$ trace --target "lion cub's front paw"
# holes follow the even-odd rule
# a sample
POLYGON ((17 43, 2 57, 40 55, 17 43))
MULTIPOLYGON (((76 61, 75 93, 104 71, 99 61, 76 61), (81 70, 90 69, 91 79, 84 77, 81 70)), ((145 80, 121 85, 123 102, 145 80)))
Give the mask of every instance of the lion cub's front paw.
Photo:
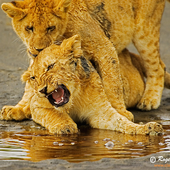
POLYGON ((146 124, 145 127, 145 134, 152 136, 158 135, 163 133, 163 130, 162 125, 159 124, 155 122, 150 122, 146 124))
POLYGON ((3 120, 23 120, 25 118, 25 114, 23 113, 22 108, 14 106, 4 106, 0 112, 0 119, 3 120))
POLYGON ((73 134, 78 133, 77 123, 76 125, 76 123, 73 123, 69 124, 62 124, 55 126, 51 126, 48 128, 51 133, 56 134, 73 134))
POLYGON ((12 116, 10 116, 14 114, 14 106, 4 106, 0 112, 0 119, 3 120, 12 120, 12 116))
POLYGON ((144 125, 140 125, 132 123, 126 125, 125 132, 126 133, 131 134, 135 134, 146 135, 155 136, 163 133, 163 130, 162 125, 159 124, 155 122, 150 122, 144 125))

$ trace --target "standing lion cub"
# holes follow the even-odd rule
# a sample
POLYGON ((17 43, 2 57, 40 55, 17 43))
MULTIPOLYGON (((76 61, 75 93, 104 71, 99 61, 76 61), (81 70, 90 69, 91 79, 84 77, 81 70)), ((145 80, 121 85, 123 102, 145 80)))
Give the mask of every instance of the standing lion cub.
MULTIPOLYGON (((139 109, 146 110, 156 109, 160 104, 162 92, 164 85, 164 67, 161 66, 160 55, 159 51, 160 23, 165 4, 165 0, 85 0, 26 0, 22 1, 14 1, 2 4, 2 9, 12 18, 13 28, 26 45, 28 49, 29 54, 34 58, 43 50, 55 42, 60 41, 63 37, 68 38, 76 34, 80 34, 82 41, 82 47, 87 59, 99 66, 98 71, 102 80, 106 94, 112 106, 121 114, 132 120, 134 116, 126 110, 123 94, 123 86, 120 74, 120 69, 119 60, 117 55, 132 41, 141 55, 143 62, 143 66, 146 72, 147 79, 146 83, 146 87, 142 96, 137 106, 139 109)), ((27 94, 28 90, 30 93, 31 89, 27 89, 29 85, 26 85, 25 95, 21 101, 13 109, 15 109, 25 105, 28 101, 26 96, 31 96, 32 94, 27 94)))
MULTIPOLYGON (((30 107, 31 115, 34 121, 47 128, 51 133, 64 134, 72 134, 78 132, 77 126, 74 121, 86 121, 92 128, 107 129, 125 133, 132 134, 155 135, 163 132, 162 126, 157 123, 150 122, 145 125, 139 125, 130 121, 125 117, 119 114, 111 105, 104 90, 101 78, 95 69, 82 53, 81 46, 80 37, 76 35, 68 39, 64 40, 60 46, 56 45, 52 45, 42 51, 34 61, 33 63, 23 75, 23 80, 27 82, 34 90, 34 94, 29 103, 26 104, 30 107)), ((145 85, 144 83, 142 71, 139 63, 137 63, 136 56, 130 53, 125 49, 120 55, 121 76, 123 81, 124 100, 127 107, 135 107, 140 100, 143 94, 145 85)), ((5 112, 5 107, 1 112, 1 119, 9 120, 13 119, 18 120, 24 119, 22 112, 16 111, 15 113, 5 112)), ((25 119, 28 113, 25 111, 25 119)))

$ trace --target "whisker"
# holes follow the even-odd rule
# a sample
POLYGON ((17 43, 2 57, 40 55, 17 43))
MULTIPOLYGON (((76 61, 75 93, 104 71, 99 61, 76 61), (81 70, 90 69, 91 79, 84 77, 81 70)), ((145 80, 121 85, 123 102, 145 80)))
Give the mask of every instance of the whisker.
POLYGON ((19 48, 23 47, 22 46, 26 48, 25 43, 24 45, 23 43, 19 45, 19 48))
POLYGON ((28 67, 29 66, 23 63, 19 63, 23 66, 25 67, 23 67, 25 71, 26 70, 27 70, 28 67))
POLYGON ((25 45, 23 46, 19 46, 17 49, 17 51, 21 51, 25 50, 26 52, 26 48, 25 45))
POLYGON ((23 53, 27 50, 23 49, 18 50, 19 53, 23 53))
POLYGON ((13 40, 12 39, 12 43, 14 43, 18 41, 20 41, 22 40, 18 37, 16 38, 13 40))

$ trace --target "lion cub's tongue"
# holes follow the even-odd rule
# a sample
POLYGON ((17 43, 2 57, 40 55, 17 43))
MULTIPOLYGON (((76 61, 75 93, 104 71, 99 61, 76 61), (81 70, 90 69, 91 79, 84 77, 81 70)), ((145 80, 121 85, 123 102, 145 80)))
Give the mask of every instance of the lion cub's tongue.
POLYGON ((62 102, 63 102, 64 98, 63 99, 64 95, 64 90, 61 88, 57 88, 57 90, 55 90, 52 94, 53 99, 55 100, 56 104, 58 104, 62 102))

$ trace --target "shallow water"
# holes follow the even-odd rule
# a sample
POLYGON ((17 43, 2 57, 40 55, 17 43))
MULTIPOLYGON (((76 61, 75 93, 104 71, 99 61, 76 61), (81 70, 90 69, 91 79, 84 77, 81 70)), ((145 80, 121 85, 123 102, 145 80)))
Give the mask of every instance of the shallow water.
POLYGON ((103 130, 93 129, 85 125, 79 126, 80 134, 76 135, 50 135, 47 130, 37 125, 33 126, 25 125, 16 125, 10 129, 6 131, 0 130, 0 160, 11 159, 15 159, 35 161, 39 161, 53 158, 57 158, 66 160, 70 162, 93 161, 98 160, 102 158, 134 158, 143 156, 159 152, 170 152, 170 125, 163 125, 165 132, 163 136, 150 136, 152 137, 140 135, 135 136, 122 134, 107 130, 103 130))

